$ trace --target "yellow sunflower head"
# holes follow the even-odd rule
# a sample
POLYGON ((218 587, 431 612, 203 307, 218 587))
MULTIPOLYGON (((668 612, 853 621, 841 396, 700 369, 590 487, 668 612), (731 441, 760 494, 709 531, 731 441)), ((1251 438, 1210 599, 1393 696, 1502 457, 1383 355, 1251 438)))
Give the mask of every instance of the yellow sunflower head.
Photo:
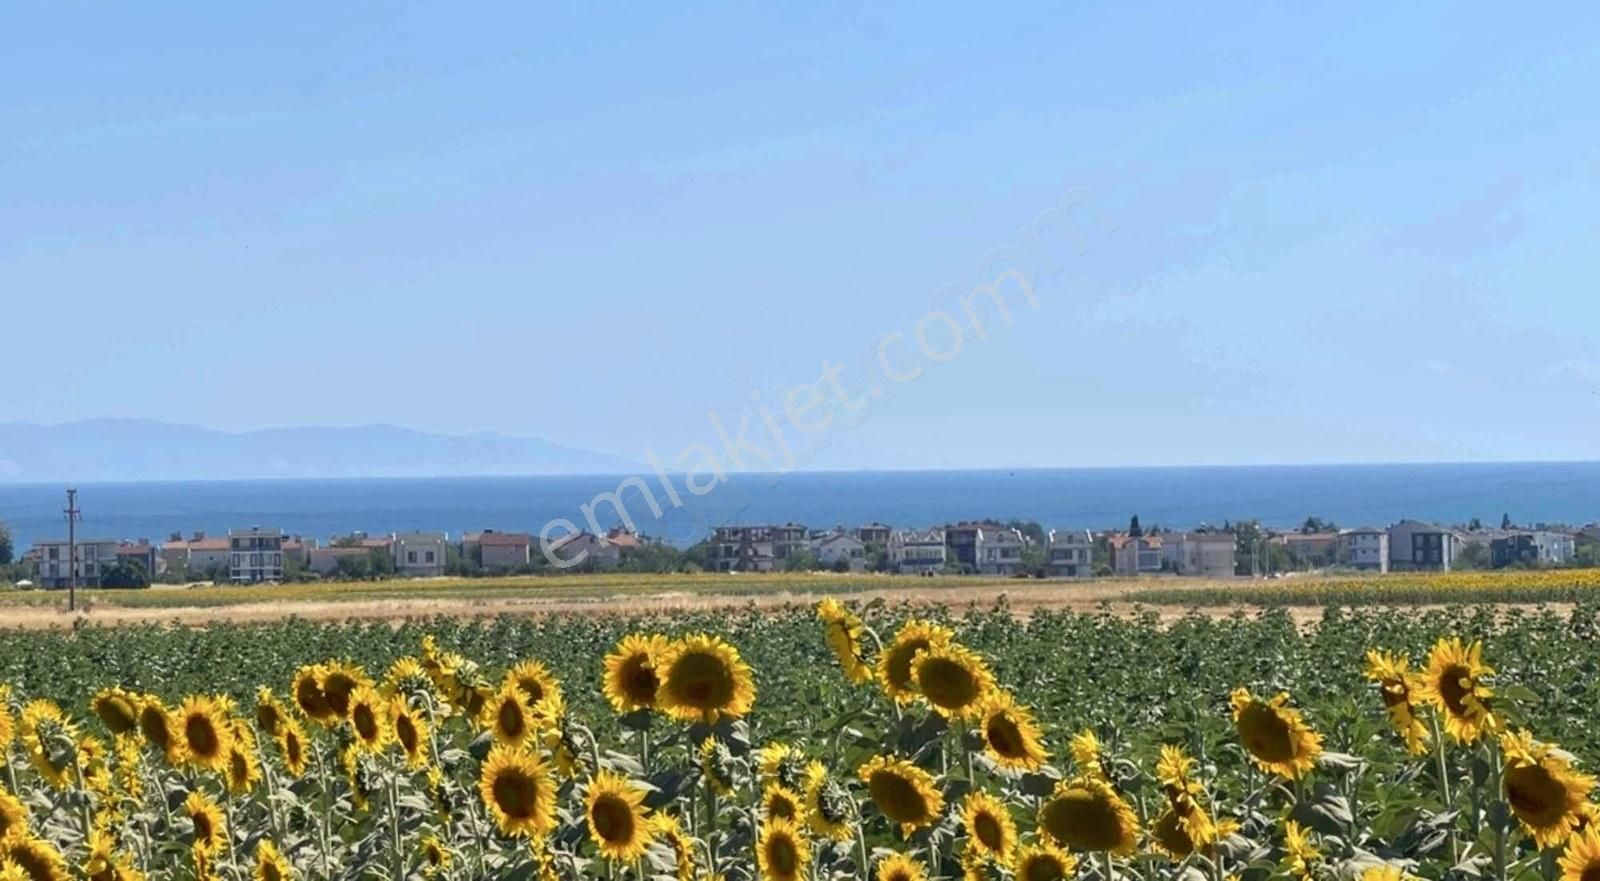
POLYGON ((712 736, 707 736, 701 743, 699 750, 699 764, 702 777, 713 791, 722 796, 731 795, 736 784, 734 759, 727 746, 712 736))
POLYGON ((1321 736, 1308 726, 1298 710, 1288 706, 1288 695, 1283 692, 1268 700, 1255 697, 1247 689, 1235 689, 1231 699, 1235 727, 1246 750, 1262 770, 1289 779, 1299 779, 1311 770, 1322 752, 1321 736))
POLYGON ((307 769, 308 757, 308 746, 304 730, 298 721, 292 718, 286 718, 276 739, 283 765, 290 775, 297 778, 304 776, 307 769))
POLYGON ((227 704, 209 696, 201 695, 186 696, 174 715, 185 749, 182 760, 195 767, 215 771, 225 771, 233 738, 231 725, 227 713, 227 704))
POLYGON ((263 734, 269 737, 277 736, 287 714, 284 706, 269 687, 262 686, 257 689, 255 709, 255 719, 257 727, 263 734))
POLYGON ((138 727, 138 711, 139 699, 137 695, 117 687, 107 687, 98 691, 91 700, 91 709, 113 735, 120 735, 132 732, 138 727))
POLYGON ((363 750, 372 754, 381 754, 392 738, 390 701, 379 693, 372 685, 364 684, 353 690, 346 701, 348 722, 356 744, 363 750))
POLYGON ((995 680, 985 661, 977 654, 951 640, 931 645, 914 656, 912 664, 912 680, 916 688, 937 713, 948 718, 967 719, 980 712, 983 702, 995 688, 995 680))
POLYGON ((963 802, 962 813, 963 824, 968 840, 968 848, 982 856, 1008 862, 1017 841, 1017 830, 1009 808, 997 798, 979 789, 970 793, 963 802))
POLYGON ((44 780, 55 789, 66 789, 75 786, 75 768, 80 733, 76 725, 54 702, 40 699, 29 702, 23 709, 18 727, 18 736, 29 761, 44 780))
POLYGON ((1498 723, 1492 711, 1493 691, 1484 681, 1495 672, 1482 661, 1482 643, 1477 641, 1467 646, 1458 638, 1445 639, 1441 638, 1430 651, 1426 670, 1422 673, 1419 697, 1437 708, 1442 716, 1447 734, 1460 743, 1475 743, 1483 734, 1495 732, 1498 723))
POLYGON ((589 782, 585 796, 586 820, 590 836, 602 855, 611 859, 626 862, 641 858, 655 837, 656 827, 647 819, 643 806, 644 793, 625 776, 609 770, 602 770, 589 782))
POLYGON ((290 691, 295 704, 307 718, 325 725, 331 725, 341 717, 334 712, 320 684, 324 673, 323 665, 306 665, 298 669, 291 684, 290 691))
POLYGON ((1388 864, 1384 864, 1365 869, 1359 877, 1359 881, 1419 881, 1415 877, 1405 872, 1401 868, 1388 864))
POLYGON ((340 661, 329 661, 322 664, 317 684, 333 716, 333 721, 347 720, 350 715, 352 697, 359 689, 373 687, 374 683, 360 666, 340 661))
POLYGON ((831 777, 822 762, 813 760, 806 766, 803 785, 807 822, 813 834, 834 841, 847 841, 854 835, 854 823, 856 819, 855 801, 842 785, 831 777))
POLYGON ((0 683, 0 751, 8 749, 12 743, 16 734, 15 723, 11 708, 12 690, 8 684, 0 683))
POLYGON ((483 765, 479 783, 480 796, 504 835, 540 839, 549 833, 554 823, 556 804, 556 791, 547 766, 537 754, 529 750, 498 744, 492 747, 483 765))
POLYGON ((256 845, 253 877, 253 881, 288 881, 294 877, 292 866, 271 840, 263 839, 256 845))
POLYGON ((810 842, 792 821, 781 819, 771 819, 762 824, 757 843, 757 866, 761 881, 800 881, 805 878, 811 855, 810 842))
POLYGON ((1066 881, 1076 870, 1076 862, 1074 858, 1048 841, 1042 841, 1038 844, 1019 847, 1012 862, 1013 875, 1017 881, 1066 881))
POLYGON ((559 681, 544 664, 536 660, 524 660, 513 666, 506 674, 506 681, 515 684, 522 692, 526 703, 531 707, 536 707, 548 700, 561 700, 562 692, 559 681))
POLYGON ((830 597, 820 601, 816 611, 824 625, 826 642, 837 657, 846 680, 854 684, 861 684, 872 680, 874 676, 873 668, 866 662, 865 648, 862 641, 865 628, 860 619, 836 600, 830 597))
POLYGON ((1096 733, 1091 728, 1084 728, 1070 738, 1069 751, 1079 774, 1097 776, 1105 776, 1102 764, 1103 746, 1096 733))
POLYGON ((215 803, 199 790, 189 792, 183 804, 183 815, 191 822, 193 829, 193 849, 209 855, 219 854, 226 840, 226 834, 223 813, 215 803))
POLYGON ((1535 741, 1528 731, 1502 736, 1502 747, 1505 756, 1504 795, 1514 814, 1541 849, 1561 846, 1584 818, 1588 795, 1595 783, 1594 777, 1575 771, 1569 757, 1552 745, 1535 741))
POLYGON ((1590 827, 1581 833, 1570 837, 1559 861, 1561 872, 1561 881, 1597 881, 1600 877, 1600 829, 1590 827))
POLYGON ((1312 875, 1312 865, 1322 857, 1312 838, 1310 831, 1294 820, 1289 820, 1285 822, 1284 837, 1284 864, 1286 872, 1292 876, 1308 880, 1312 875))
POLYGON ((262 775, 257 754, 257 745, 254 735, 242 724, 235 724, 229 751, 225 775, 226 784, 230 792, 236 795, 248 794, 261 781, 262 775))
POLYGON ((681 721, 713 724, 723 717, 740 718, 748 713, 756 697, 752 673, 735 648, 718 637, 696 634, 671 643, 662 654, 658 669, 660 680, 658 700, 663 710, 681 721))
POLYGON ((162 753, 167 762, 175 765, 180 763, 185 749, 181 732, 173 715, 156 695, 142 695, 138 704, 138 729, 145 742, 162 753))
POLYGON ((762 747, 758 752, 758 767, 761 780, 766 783, 774 782, 787 788, 796 789, 801 786, 806 767, 804 754, 792 746, 778 741, 762 747))
POLYGON ((663 813, 652 816, 651 821, 655 828, 655 838, 671 852, 675 881, 693 881, 696 871, 695 840, 685 835, 678 819, 670 814, 663 813))
POLYGON ((883 649, 878 659, 877 678, 885 693, 897 703, 908 703, 919 697, 914 677, 913 663, 918 653, 933 647, 950 643, 954 637, 953 631, 947 627, 920 620, 911 620, 902 626, 888 646, 883 649))
POLYGON ((617 713, 624 713, 656 707, 660 685, 658 673, 659 662, 669 645, 668 638, 658 635, 629 634, 605 657, 602 691, 617 713))
POLYGON ((507 680, 485 703, 479 716, 479 724, 491 733, 497 742, 513 746, 520 746, 535 736, 535 719, 528 705, 525 693, 515 681, 507 680))
POLYGON ((925 865, 921 861, 902 853, 893 853, 879 860, 875 874, 876 881, 927 881, 928 875, 925 865))
POLYGON ((51 842, 23 834, 0 840, 0 866, 16 866, 29 881, 67 881, 71 876, 63 855, 51 842))
POLYGON ((944 797, 935 784, 935 780, 928 772, 904 759, 882 756, 876 756, 859 767, 858 776, 867 788, 870 798, 879 811, 893 823, 899 825, 903 834, 909 836, 912 831, 935 822, 944 810, 944 797))
POLYGON ((985 700, 979 716, 979 724, 986 754, 1001 768, 1014 771, 1036 771, 1050 756, 1043 746, 1042 734, 1030 711, 1018 703, 1007 693, 997 689, 985 700))
POLYGON ((15 834, 26 834, 28 827, 29 810, 23 802, 13 794, 0 789, 0 842, 15 834))
POLYGON ((1074 779, 1060 781, 1051 795, 1041 805, 1038 816, 1039 829, 1059 844, 1076 851, 1105 852, 1121 855, 1131 854, 1135 849, 1139 833, 1139 822, 1132 809, 1107 781, 1095 776, 1080 776, 1074 779))
POLYGON ((396 695, 390 702, 390 729, 396 742, 405 756, 407 766, 413 770, 419 770, 427 765, 429 757, 429 728, 423 715, 412 709, 403 696, 396 695))
POLYGON ((761 813, 762 817, 786 819, 799 824, 803 821, 803 804, 799 794, 775 782, 767 785, 763 790, 761 801, 761 813))
POLYGON ((427 835, 420 843, 420 854, 423 876, 429 878, 434 877, 448 871, 453 862, 453 855, 447 844, 434 835, 427 835))
POLYGON ((1412 755, 1420 755, 1428 751, 1429 732, 1416 713, 1422 687, 1422 678, 1410 670, 1410 658, 1402 654, 1392 654, 1377 650, 1369 650, 1366 656, 1365 677, 1379 687, 1379 691, 1392 727, 1401 738, 1412 755))

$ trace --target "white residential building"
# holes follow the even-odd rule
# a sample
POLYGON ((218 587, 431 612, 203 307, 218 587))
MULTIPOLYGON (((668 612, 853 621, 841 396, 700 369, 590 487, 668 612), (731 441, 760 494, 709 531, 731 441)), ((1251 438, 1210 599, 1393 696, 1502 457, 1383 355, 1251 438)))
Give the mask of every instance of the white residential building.
POLYGON ((934 528, 926 530, 895 530, 890 536, 888 549, 890 562, 900 574, 941 574, 945 569, 947 558, 946 535, 943 529, 934 528))
POLYGON ((1023 568, 1022 554, 1027 542, 1019 530, 1009 528, 984 526, 977 531, 975 549, 977 574, 1013 576, 1021 572, 1023 568))
POLYGON ((1368 527, 1341 530, 1339 534, 1338 557, 1340 564, 1360 570, 1384 573, 1389 572, 1389 534, 1384 530, 1368 527))
POLYGON ((1389 564, 1390 571, 1450 571, 1461 546, 1460 537, 1448 528, 1434 524, 1411 520, 1403 520, 1388 528, 1389 564))
MULTIPOLYGON (((35 558, 36 582, 43 588, 65 588, 70 585, 72 572, 70 547, 67 539, 59 539, 38 542, 32 547, 35 558)), ((76 542, 77 584, 81 587, 97 587, 103 572, 117 564, 120 541, 107 539, 81 539, 76 542)))
POLYGON ((813 540, 813 548, 821 569, 837 569, 842 563, 852 572, 864 572, 866 565, 866 546, 864 542, 851 533, 839 531, 827 533, 813 540))
POLYGON ((281 529, 253 527, 248 529, 230 531, 228 537, 230 553, 229 571, 231 581, 239 583, 256 583, 282 580, 284 575, 282 547, 284 538, 281 529))
POLYGON ((1051 530, 1047 535, 1045 558, 1046 574, 1050 577, 1088 577, 1093 575, 1093 536, 1086 530, 1051 530))
POLYGON ((1161 557, 1164 567, 1177 574, 1215 578, 1234 577, 1236 540, 1234 534, 1227 532, 1168 532, 1161 535, 1161 557))

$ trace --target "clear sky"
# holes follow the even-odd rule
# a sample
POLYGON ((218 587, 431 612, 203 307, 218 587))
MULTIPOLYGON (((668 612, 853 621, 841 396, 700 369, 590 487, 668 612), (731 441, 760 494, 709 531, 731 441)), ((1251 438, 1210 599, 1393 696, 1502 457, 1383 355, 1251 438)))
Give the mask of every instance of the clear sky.
POLYGON ((543 4, 299 4, 184 6, 8 4, 0 12, 0 304, 7 375, 0 422, 136 416, 230 429, 385 422, 444 432, 499 431, 627 456, 715 441, 708 412, 732 424, 758 393, 808 381, 897 331, 909 336, 943 289, 984 281, 979 260, 1064 197, 1080 207, 1077 239, 1035 288, 1037 303, 832 432, 812 464, 830 468, 1600 458, 1600 6, 1461 7, 1457 4, 1285 5, 1178 4, 1142 11, 1042 5, 814 4, 535 9, 543 4))

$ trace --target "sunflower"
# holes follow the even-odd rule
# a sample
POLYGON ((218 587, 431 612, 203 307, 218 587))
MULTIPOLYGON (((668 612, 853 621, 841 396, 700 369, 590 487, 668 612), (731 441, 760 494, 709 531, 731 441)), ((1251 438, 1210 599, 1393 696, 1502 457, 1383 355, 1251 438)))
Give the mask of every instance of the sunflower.
POLYGON ((0 788, 0 840, 4 840, 13 833, 20 834, 25 834, 28 827, 29 810, 22 801, 12 794, 0 788))
POLYGON ((415 657, 405 656, 394 661, 386 671, 380 690, 385 696, 399 696, 410 699, 428 695, 438 700, 437 690, 432 678, 424 667, 415 657))
POLYGON ((295 876, 291 866, 272 841, 264 839, 257 846, 255 852, 255 865, 252 877, 254 881, 287 881, 295 876))
POLYGON ((775 742, 762 747, 757 754, 760 780, 765 783, 776 783, 786 788, 797 789, 801 787, 806 766, 804 753, 790 745, 779 742, 775 742))
POLYGON ((262 686, 257 689, 257 697, 255 707, 255 718, 258 729, 268 737, 276 737, 287 715, 285 708, 269 687, 262 686))
POLYGON ((1043 746, 1041 731, 1027 708, 1017 703, 1008 692, 995 690, 984 703, 980 715, 980 726, 986 753, 1000 768, 1016 771, 1036 771, 1050 756, 1043 746))
POLYGON ((1423 672, 1419 697, 1437 708, 1443 716, 1446 732, 1459 743, 1469 744, 1477 741, 1484 733, 1493 731, 1497 724, 1491 709, 1492 690, 1482 681, 1495 672, 1483 662, 1481 641, 1465 646, 1459 638, 1446 639, 1440 638, 1429 653, 1427 669, 1423 672))
POLYGON ((936 787, 934 778, 926 771, 904 759, 877 756, 860 766, 858 773, 876 807, 893 823, 899 824, 903 834, 909 836, 912 831, 936 821, 944 808, 943 796, 936 787))
POLYGON ((652 842, 656 828, 647 818, 643 806, 644 793, 626 777, 611 770, 601 770, 588 784, 585 799, 585 814, 590 836, 602 855, 618 861, 628 862, 640 858, 652 842))
POLYGON ((877 678, 885 693, 897 703, 907 703, 918 697, 913 676, 913 663, 917 654, 934 646, 951 642, 954 637, 953 631, 946 627, 928 622, 914 619, 902 626, 888 646, 880 654, 877 664, 877 678))
POLYGON ((1377 684, 1391 724, 1412 755, 1420 755, 1428 751, 1428 731, 1417 715, 1416 703, 1421 686, 1421 678, 1409 669, 1410 659, 1405 655, 1369 650, 1366 656, 1365 677, 1377 684))
POLYGON ((927 881, 928 876, 926 868, 920 861, 902 853, 893 853, 879 860, 875 875, 876 881, 927 881))
POLYGON ((874 678, 873 668, 866 662, 862 638, 865 628, 860 618, 830 596, 820 601, 817 608, 817 614, 824 624, 826 642, 837 657, 846 680, 854 684, 863 684, 874 678))
POLYGON ((225 775, 228 788, 231 794, 239 795, 248 794, 261 781, 262 775, 257 755, 257 743, 253 733, 243 724, 235 722, 232 741, 228 755, 228 761, 225 775))
POLYGON ((1139 833, 1139 822, 1132 809, 1106 780, 1090 776, 1080 776, 1072 780, 1059 781, 1052 793, 1039 808, 1038 823, 1040 830, 1058 843, 1072 850, 1099 852, 1127 855, 1134 851, 1139 833))
POLYGON ((185 749, 181 731, 172 714, 159 698, 153 695, 144 695, 138 701, 138 728, 145 741, 161 752, 169 764, 176 765, 182 762, 185 749))
POLYGON ((10 707, 12 693, 11 688, 8 684, 0 683, 0 753, 5 752, 10 746, 16 734, 15 723, 10 707))
POLYGON ((1156 778, 1161 785, 1168 801, 1168 806, 1152 824, 1151 834, 1159 848, 1175 859, 1181 859, 1198 850, 1208 852, 1213 843, 1225 835, 1199 802, 1204 789, 1192 776, 1195 761, 1178 746, 1162 745, 1156 769, 1156 778))
POLYGON ((761 815, 766 818, 779 818, 793 821, 797 824, 801 823, 803 806, 800 796, 792 790, 775 782, 764 787, 761 800, 761 815))
POLYGON ((124 794, 135 800, 142 798, 144 791, 144 778, 142 774, 143 759, 138 734, 126 734, 116 738, 113 749, 116 757, 116 772, 124 794))
POLYGON ((88 852, 83 865, 83 873, 88 881, 118 881, 142 877, 134 873, 115 852, 115 841, 104 827, 97 825, 89 831, 84 843, 88 852))
POLYGON ((813 760, 806 767, 803 785, 807 823, 815 835, 835 841, 847 841, 854 835, 855 802, 841 784, 830 777, 826 767, 822 762, 813 760))
POLYGON ((1600 829, 1590 828, 1580 834, 1571 836, 1559 861, 1562 872, 1560 881, 1594 881, 1600 877, 1600 829))
POLYGON ((1012 865, 1013 874, 1017 881, 1064 881, 1076 871, 1076 860, 1071 856, 1046 840, 1037 844, 1020 847, 1016 852, 1012 865))
POLYGON ((700 768, 701 774, 713 791, 722 796, 732 795, 736 782, 733 756, 727 747, 712 736, 707 736, 701 743, 699 750, 700 768))
POLYGON ((119 735, 131 732, 138 726, 138 696, 117 687, 101 688, 91 699, 90 704, 91 709, 112 735, 119 735))
POLYGON ((56 846, 45 840, 28 835, 15 835, 8 839, 0 839, 0 868, 9 864, 19 868, 29 881, 66 881, 71 877, 65 860, 56 846))
POLYGON ((1251 757, 1262 770, 1289 779, 1298 779, 1311 770, 1322 752, 1321 737, 1306 724, 1298 710, 1288 706, 1288 694, 1280 693, 1269 700, 1254 697, 1248 690, 1241 688, 1234 691, 1231 698, 1233 720, 1237 731, 1251 757))
POLYGON ((219 854, 226 841, 226 834, 223 814, 220 808, 199 790, 190 791, 183 804, 183 814, 193 825, 194 835, 193 848, 207 855, 219 854))
POLYGON ((453 855, 448 846, 435 835, 429 835, 420 842, 420 853, 422 868, 422 873, 425 878, 430 878, 448 871, 453 861, 453 855))
POLYGON ((657 842, 664 845, 671 853, 675 881, 693 881, 696 869, 695 840, 685 835, 677 818, 669 814, 655 814, 651 819, 657 842))
POLYGON ((112 780, 107 761, 107 751, 103 741, 91 735, 82 735, 74 745, 78 771, 84 788, 103 797, 111 794, 112 780))
POLYGON ((1069 743, 1069 750, 1079 774, 1105 777, 1102 763, 1103 747, 1095 732, 1091 729, 1086 728, 1071 737, 1069 743))
POLYGON ((348 721, 358 747, 366 752, 376 755, 381 754, 392 737, 389 703, 372 685, 359 685, 351 692, 346 701, 348 721))
POLYGON ((548 834, 553 825, 556 794, 546 763, 531 751, 498 744, 492 747, 484 763, 479 784, 480 795, 504 835, 538 839, 548 834))
POLYGON ((632 633, 623 639, 612 652, 605 657, 602 690, 617 713, 654 708, 657 701, 660 682, 657 672, 660 659, 670 644, 667 638, 659 635, 646 636, 632 633))
POLYGON ((290 691, 296 705, 307 718, 326 725, 331 724, 339 718, 332 708, 320 684, 324 671, 322 665, 307 665, 299 668, 293 678, 290 691))
POLYGON ((1501 736, 1501 745, 1505 756, 1504 791, 1507 803, 1540 849, 1556 847, 1564 843, 1579 821, 1589 793, 1595 783, 1594 777, 1575 771, 1567 755, 1551 745, 1535 741, 1528 731, 1501 736))
POLYGON ((356 692, 364 687, 371 688, 374 684, 361 667, 340 661, 328 661, 321 666, 317 684, 332 714, 332 718, 325 720, 326 724, 349 719, 352 700, 356 692))
POLYGON ((79 734, 77 727, 54 702, 47 700, 33 700, 24 707, 18 727, 18 736, 25 752, 33 766, 48 784, 57 789, 66 789, 75 785, 74 772, 79 734))
POLYGON ((562 691, 559 681, 544 664, 536 660, 524 660, 511 667, 506 674, 506 681, 513 684, 522 691, 527 704, 531 707, 537 707, 543 702, 553 699, 559 702, 562 698, 562 691))
POLYGON ((967 847, 981 856, 1005 860, 1009 859, 1017 841, 1017 830, 1009 809, 1002 801, 987 793, 980 790, 968 794, 962 805, 962 821, 968 837, 967 847))
POLYGON ((286 717, 276 739, 284 767, 294 778, 303 777, 307 769, 307 745, 304 730, 297 720, 286 717))
POLYGON ((947 718, 964 719, 979 713, 983 701, 995 688, 995 680, 985 661, 976 653, 954 642, 945 642, 931 645, 915 654, 912 663, 912 679, 917 689, 937 713, 947 718))
POLYGON ((507 680, 486 702, 479 717, 480 726, 492 733, 496 742, 512 746, 520 746, 535 735, 535 721, 528 705, 525 694, 515 681, 507 680))
POLYGON ((1420 881, 1415 877, 1405 872, 1400 868, 1386 863, 1363 870, 1359 877, 1359 881, 1420 881))
POLYGON ((1288 820, 1285 824, 1284 836, 1285 868, 1288 874, 1304 879, 1308 879, 1312 876, 1311 865, 1320 858, 1321 854, 1311 839, 1309 830, 1296 821, 1288 820))
POLYGON ((772 819, 762 824, 757 843, 757 865, 760 881, 799 881, 805 877, 811 854, 809 841, 790 820, 772 819))
POLYGON ((429 756, 429 729, 426 721, 422 715, 411 709, 404 697, 396 696, 390 700, 389 726, 395 741, 400 747, 405 756, 407 767, 413 770, 419 770, 427 765, 429 756))
POLYGON ((660 683, 657 696, 662 710, 681 721, 714 724, 722 717, 740 718, 750 711, 756 696, 751 670, 734 647, 718 637, 696 633, 669 644, 661 656, 657 667, 660 683))
POLYGON ((190 695, 185 698, 175 714, 176 727, 181 733, 186 747, 183 758, 187 764, 207 770, 225 771, 232 742, 232 726, 228 718, 225 703, 205 695, 190 695))

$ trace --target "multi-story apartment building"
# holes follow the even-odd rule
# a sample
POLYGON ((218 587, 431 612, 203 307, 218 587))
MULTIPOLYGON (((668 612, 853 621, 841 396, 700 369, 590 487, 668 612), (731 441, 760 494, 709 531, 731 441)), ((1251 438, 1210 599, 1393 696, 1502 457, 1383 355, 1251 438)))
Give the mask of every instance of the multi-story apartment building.
POLYGON ((148 579, 153 579, 165 570, 165 562, 158 553, 158 548, 147 539, 141 538, 134 542, 120 542, 116 556, 119 563, 128 563, 140 567, 148 579))
POLYGON ((774 557, 781 563, 791 556, 810 549, 810 532, 806 525, 787 523, 782 525, 770 527, 770 531, 774 557))
POLYGON ((34 546, 35 581, 42 587, 52 589, 69 587, 74 569, 76 569, 78 586, 97 587, 104 572, 117 564, 121 541, 106 539, 81 539, 76 542, 76 567, 72 565, 72 556, 67 538, 37 542, 34 546))
POLYGON ((1536 565, 1566 565, 1575 557, 1575 538, 1570 534, 1539 530, 1519 530, 1490 541, 1491 564, 1497 568, 1522 563, 1536 565))
POLYGON ((893 530, 885 524, 875 522, 858 526, 854 531, 855 537, 865 545, 887 548, 893 530))
POLYGON ((1403 520, 1387 528, 1390 554, 1389 567, 1391 571, 1450 571, 1460 548, 1460 538, 1454 531, 1439 525, 1412 520, 1403 520))
POLYGON ((978 530, 975 551, 977 561, 976 570, 979 574, 1009 576, 1021 573, 1023 569, 1023 553, 1027 540, 1018 530, 1002 527, 984 526, 978 530))
POLYGON ((447 558, 448 535, 440 532, 414 532, 410 533, 396 533, 390 536, 390 546, 397 574, 408 577, 436 577, 444 575, 447 558))
POLYGON ((1387 531, 1370 527, 1343 529, 1339 534, 1337 557, 1339 564, 1360 570, 1382 573, 1388 572, 1390 563, 1389 538, 1387 531))
POLYGON ((725 572, 770 572, 782 565, 778 559, 773 527, 765 526, 723 526, 714 528, 710 541, 708 558, 713 570, 725 572))
POLYGON ((943 529, 934 528, 925 530, 896 530, 891 533, 888 544, 889 561, 896 571, 902 574, 934 575, 945 572, 948 558, 947 536, 943 529))
POLYGON ((1160 536, 1135 536, 1119 533, 1107 537, 1112 559, 1112 568, 1117 574, 1128 575, 1160 572, 1162 568, 1162 549, 1163 541, 1160 536))
POLYGON ((253 527, 249 529, 231 530, 228 537, 230 559, 229 564, 230 580, 234 582, 253 583, 283 580, 283 561, 282 546, 284 538, 281 530, 274 528, 253 527))
POLYGON ((1000 524, 989 522, 972 522, 965 521, 952 525, 947 525, 943 527, 947 547, 946 566, 953 568, 958 567, 971 572, 979 571, 980 554, 979 549, 980 537, 985 530, 996 532, 1005 529, 1000 524))
POLYGON ((1058 577, 1079 578, 1093 576, 1093 555, 1094 543, 1092 535, 1086 530, 1061 530, 1048 531, 1045 552, 1045 570, 1048 577, 1058 577))
POLYGON ((1235 573, 1235 536, 1229 532, 1168 532, 1159 536, 1161 560, 1164 568, 1181 575, 1221 578, 1232 577, 1235 573))

